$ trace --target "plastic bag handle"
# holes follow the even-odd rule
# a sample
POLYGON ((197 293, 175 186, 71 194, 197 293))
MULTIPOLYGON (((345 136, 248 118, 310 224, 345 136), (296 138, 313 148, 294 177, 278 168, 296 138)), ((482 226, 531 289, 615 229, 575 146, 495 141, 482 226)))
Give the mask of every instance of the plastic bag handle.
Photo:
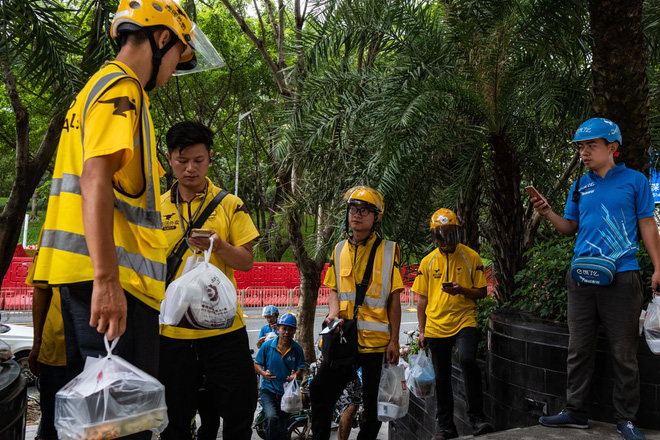
POLYGON ((212 252, 214 239, 212 237, 209 238, 210 244, 208 249, 204 251, 204 255, 205 261, 206 263, 210 263, 210 257, 212 252))
POLYGON ((120 338, 118 337, 112 340, 112 343, 110 344, 107 338, 106 334, 104 334, 104 343, 109 357, 110 355, 111 357, 112 352, 116 346, 120 338))

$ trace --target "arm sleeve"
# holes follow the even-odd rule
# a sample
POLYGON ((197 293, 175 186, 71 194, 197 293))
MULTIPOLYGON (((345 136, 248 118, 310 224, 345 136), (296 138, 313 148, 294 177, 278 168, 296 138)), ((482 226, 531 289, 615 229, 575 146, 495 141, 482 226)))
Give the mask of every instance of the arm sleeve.
POLYGON ((572 201, 572 197, 577 181, 572 184, 572 185, 568 194, 564 215, 563 217, 569 220, 573 220, 574 221, 579 222, 579 207, 578 203, 572 201))
POLYGON ((655 206, 651 189, 650 183, 643 175, 639 177, 639 183, 637 184, 638 190, 636 193, 635 206, 637 218, 645 218, 654 216, 655 206))
POLYGON ((327 287, 333 290, 337 291, 336 280, 336 272, 335 270, 336 266, 334 258, 335 258, 335 251, 334 248, 331 257, 331 261, 326 272, 323 284, 327 287))
POLYGON ((474 259, 474 265, 475 269, 473 274, 473 278, 474 288, 481 288, 489 286, 484 273, 484 266, 482 261, 479 255, 476 255, 474 259))
POLYGON ((424 296, 428 296, 428 278, 429 274, 425 272, 427 271, 429 262, 427 257, 425 257, 420 264, 418 268, 417 274, 413 283, 412 291, 420 295, 424 296))
POLYGON ((267 345, 264 343, 259 350, 256 355, 254 361, 261 366, 263 367, 261 368, 266 368, 266 358, 265 349, 267 345))
POLYGON ((227 195, 226 198, 231 198, 233 202, 228 208, 234 212, 230 212, 230 223, 229 238, 228 242, 235 246, 241 246, 259 237, 259 233, 251 218, 245 205, 242 200, 232 195, 227 195))
POLYGON ((390 288, 390 293, 395 291, 404 289, 404 285, 402 280, 400 268, 400 250, 399 245, 395 242, 395 251, 393 269, 391 277, 390 288))

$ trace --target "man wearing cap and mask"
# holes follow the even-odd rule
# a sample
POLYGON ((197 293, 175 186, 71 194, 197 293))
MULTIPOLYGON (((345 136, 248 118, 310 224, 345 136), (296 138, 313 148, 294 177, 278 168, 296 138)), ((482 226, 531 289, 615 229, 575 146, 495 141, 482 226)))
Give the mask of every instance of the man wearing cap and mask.
MULTIPOLYGON (((211 47, 203 33, 191 22, 183 10, 173 0, 122 0, 112 21, 111 36, 121 48, 114 61, 105 64, 87 83, 70 106, 60 138, 39 255, 34 274, 35 283, 60 287, 66 343, 67 373, 71 378, 83 370, 84 359, 106 354, 104 335, 110 340, 121 337, 114 352, 151 375, 158 375, 158 315, 165 288, 167 242, 162 231, 159 208, 160 188, 160 171, 147 91, 165 84, 178 69, 193 69, 199 64, 195 51, 197 46, 211 47)), ((222 61, 215 52, 216 59, 205 63, 206 68, 218 68, 222 61)), ((136 434, 137 438, 150 438, 151 432, 136 434)))
POLYGON ((430 229, 435 249, 422 259, 412 289, 419 297, 417 311, 419 327, 419 347, 430 349, 436 377, 436 398, 437 402, 436 433, 432 440, 443 440, 459 437, 453 419, 454 403, 451 384, 452 356, 453 346, 457 347, 459 360, 464 378, 467 401, 467 413, 475 436, 494 431, 494 427, 486 420, 483 410, 481 374, 476 361, 476 354, 480 336, 477 326, 477 300, 487 296, 487 284, 481 259, 477 252, 460 243, 460 224, 455 213, 445 207, 435 212, 431 218, 430 229))

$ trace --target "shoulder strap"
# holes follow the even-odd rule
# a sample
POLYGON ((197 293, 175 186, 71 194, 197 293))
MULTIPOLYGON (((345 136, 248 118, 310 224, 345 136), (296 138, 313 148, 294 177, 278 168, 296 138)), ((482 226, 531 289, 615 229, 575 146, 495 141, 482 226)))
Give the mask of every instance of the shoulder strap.
MULTIPOLYGON (((176 273, 182 261, 182 258, 188 247, 186 240, 184 236, 173 251, 167 258, 167 271, 166 284, 169 284, 176 273)), ((212 200, 193 223, 191 229, 201 228, 210 215, 225 197, 229 193, 223 188, 212 200)))
POLYGON ((370 281, 371 276, 376 252, 382 241, 381 237, 377 237, 373 244, 366 267, 365 268, 365 272, 362 280, 356 287, 356 296, 354 314, 354 318, 357 319, 357 313, 359 308, 362 304, 366 295, 366 291, 370 281))

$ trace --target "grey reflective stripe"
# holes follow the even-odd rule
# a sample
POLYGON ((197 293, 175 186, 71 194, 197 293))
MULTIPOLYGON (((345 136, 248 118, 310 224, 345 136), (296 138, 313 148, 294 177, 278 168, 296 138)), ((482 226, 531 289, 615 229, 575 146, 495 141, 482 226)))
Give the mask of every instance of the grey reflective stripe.
POLYGON ((81 193, 80 186, 79 177, 73 174, 66 173, 60 178, 52 178, 51 185, 50 196, 59 196, 62 192, 75 194, 80 195, 81 193))
POLYGON ((83 154, 84 152, 84 136, 86 116, 89 107, 95 99, 98 94, 106 88, 109 83, 120 77, 128 77, 130 76, 123 72, 114 72, 106 75, 100 78, 92 87, 89 93, 83 109, 83 114, 81 118, 81 145, 83 145, 83 154))
POLYGON ((366 321, 358 320, 357 326, 358 330, 373 331, 385 333, 390 333, 390 324, 370 321, 366 321))
POLYGON ((339 301, 352 301, 354 302, 356 298, 356 293, 354 292, 339 292, 338 295, 339 301))
POLYGON ((381 309, 386 308, 387 302, 387 298, 383 299, 384 298, 374 298, 366 296, 365 295, 364 304, 372 308, 379 308, 381 309))
MULTIPOLYGON (((132 270, 141 275, 160 281, 164 281, 166 274, 166 264, 146 259, 143 255, 129 252, 122 247, 116 245, 116 248, 119 266, 132 270)), ((40 246, 73 253, 89 257, 89 253, 84 235, 64 231, 44 229, 40 246)))
POLYGON ((154 229, 162 229, 162 221, 160 212, 153 210, 147 210, 131 205, 128 203, 115 197, 114 203, 115 208, 124 214, 128 222, 147 228, 154 229))
POLYGON ((393 265, 393 258, 395 243, 391 241, 385 240, 383 242, 383 261, 381 271, 381 296, 379 304, 371 307, 385 308, 390 291, 391 276, 393 265))
MULTIPOLYGON (((347 240, 341 240, 337 245, 335 249, 335 264, 336 286, 336 291, 339 292, 341 291, 340 276, 340 258, 341 252, 347 240)), ((355 293, 353 293, 353 301, 355 301, 355 293)))
POLYGON ((460 254, 463 258, 468 268, 471 277, 472 279, 472 269, 467 259, 461 250, 459 248, 459 252, 460 254))

